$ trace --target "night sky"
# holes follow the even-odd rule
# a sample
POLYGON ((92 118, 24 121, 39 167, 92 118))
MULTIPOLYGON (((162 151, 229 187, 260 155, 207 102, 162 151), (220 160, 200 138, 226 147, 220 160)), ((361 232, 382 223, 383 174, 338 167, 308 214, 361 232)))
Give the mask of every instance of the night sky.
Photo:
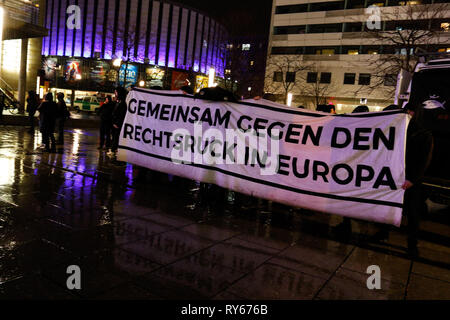
POLYGON ((268 35, 270 24, 271 9, 272 5, 272 0, 230 0, 226 1, 208 0, 177 0, 176 2, 185 4, 203 11, 214 16, 224 24, 232 35, 257 35, 261 36, 268 35))

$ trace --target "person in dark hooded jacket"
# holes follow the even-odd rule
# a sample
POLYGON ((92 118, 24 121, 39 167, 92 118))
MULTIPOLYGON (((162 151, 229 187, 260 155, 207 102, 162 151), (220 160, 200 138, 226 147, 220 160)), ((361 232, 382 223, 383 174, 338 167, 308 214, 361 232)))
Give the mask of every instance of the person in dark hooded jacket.
POLYGON ((430 163, 433 150, 433 137, 431 132, 423 127, 423 108, 414 104, 408 103, 404 107, 412 117, 408 126, 407 132, 406 151, 405 163, 406 165, 406 179, 402 186, 405 191, 404 202, 404 214, 408 220, 408 251, 410 255, 415 256, 418 254, 417 241, 421 216, 425 207, 425 200, 422 183, 425 173, 430 163))
POLYGON ((38 108, 39 113, 39 122, 40 130, 42 134, 42 141, 45 146, 45 150, 48 152, 55 152, 56 148, 55 137, 54 138, 55 125, 57 113, 57 106, 53 99, 53 95, 49 92, 45 97, 45 99, 38 108))
POLYGON ((98 149, 103 149, 104 146, 108 150, 111 146, 111 134, 112 120, 113 112, 115 108, 115 104, 111 96, 107 95, 105 102, 100 108, 99 113, 101 121, 100 128, 100 144, 98 149))
POLYGON ((125 101, 127 94, 127 90, 122 87, 117 87, 115 91, 116 99, 116 104, 112 114, 112 143, 111 152, 113 153, 117 152, 119 142, 120 134, 121 129, 126 115, 127 110, 127 106, 125 101))
MULTIPOLYGON (((412 103, 408 103, 403 107, 412 117, 408 125, 406 141, 405 170, 406 168, 405 179, 402 187, 405 191, 403 209, 403 215, 407 217, 408 254, 413 257, 418 255, 417 243, 421 216, 424 212, 426 207, 425 202, 425 198, 422 185, 422 181, 426 171, 430 163, 434 145, 433 137, 431 132, 423 127, 423 108, 412 103)), ((389 227, 383 225, 375 235, 376 240, 388 239, 389 227)), ((399 107, 390 106, 389 110, 399 109, 399 107)))
POLYGON ((64 93, 61 92, 57 94, 57 108, 56 121, 58 134, 58 138, 57 143, 60 145, 64 144, 64 126, 65 122, 69 119, 70 115, 66 104, 64 100, 64 93))
POLYGON ((39 98, 33 90, 28 91, 28 96, 26 100, 27 102, 27 107, 26 111, 28 112, 29 116, 30 128, 28 132, 30 133, 34 133, 35 127, 35 118, 34 116, 39 105, 39 98))

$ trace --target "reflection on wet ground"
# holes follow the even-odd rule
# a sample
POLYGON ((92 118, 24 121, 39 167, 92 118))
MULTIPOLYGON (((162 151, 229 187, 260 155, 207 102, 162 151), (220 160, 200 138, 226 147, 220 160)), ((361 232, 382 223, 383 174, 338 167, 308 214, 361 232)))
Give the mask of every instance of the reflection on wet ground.
POLYGON ((113 165, 103 151, 96 150, 98 137, 95 130, 67 130, 65 136, 66 144, 55 154, 44 153, 39 149, 41 134, 29 135, 24 127, 1 127, 0 132, 0 298, 78 299, 83 298, 108 299, 403 299, 450 299, 450 228, 447 217, 426 220, 423 224, 422 236, 419 243, 420 256, 412 262, 405 254, 406 238, 403 229, 392 229, 388 242, 375 242, 370 239, 377 230, 371 223, 354 221, 352 238, 342 241, 334 235, 333 228, 342 221, 340 217, 296 209, 214 188, 205 191, 198 183, 155 172, 138 170, 131 165, 113 165), (82 271, 82 290, 70 291, 66 286, 68 265, 79 265, 82 271), (366 285, 369 265, 378 265, 381 270, 381 290, 369 290, 366 285))

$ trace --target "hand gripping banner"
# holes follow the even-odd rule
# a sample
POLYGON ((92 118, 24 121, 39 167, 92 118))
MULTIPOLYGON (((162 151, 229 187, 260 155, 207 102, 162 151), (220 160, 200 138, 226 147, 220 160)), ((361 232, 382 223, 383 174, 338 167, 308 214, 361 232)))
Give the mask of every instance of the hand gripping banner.
POLYGON ((401 187, 405 179, 405 154, 406 132, 409 116, 400 110, 371 113, 337 115, 292 108, 265 100, 247 100, 236 103, 201 100, 177 91, 157 91, 135 88, 127 96, 127 112, 120 136, 118 155, 119 160, 162 172, 217 185, 238 192, 298 207, 355 218, 400 226, 404 191, 401 187))

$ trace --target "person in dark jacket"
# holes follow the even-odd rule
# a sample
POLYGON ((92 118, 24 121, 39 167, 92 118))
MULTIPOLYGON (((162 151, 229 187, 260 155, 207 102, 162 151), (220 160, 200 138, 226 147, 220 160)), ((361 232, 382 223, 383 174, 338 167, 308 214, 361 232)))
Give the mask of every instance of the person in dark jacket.
POLYGON ((104 103, 100 108, 99 113, 101 122, 100 125, 100 144, 98 149, 103 149, 104 147, 108 150, 111 146, 111 140, 112 118, 113 112, 115 108, 115 104, 111 96, 107 96, 104 103))
POLYGON ((404 107, 412 117, 407 130, 406 153, 405 161, 406 169, 406 179, 402 186, 405 191, 404 202, 404 214, 408 220, 408 253, 412 256, 417 256, 418 252, 417 245, 417 241, 421 216, 425 208, 425 199, 422 184, 423 178, 431 160, 433 149, 433 137, 431 132, 423 127, 423 108, 414 104, 408 103, 404 107))
POLYGON ((64 142, 64 126, 65 122, 69 117, 69 112, 67 108, 66 104, 64 100, 64 94, 62 93, 58 93, 57 96, 57 101, 58 99, 57 105, 56 122, 58 129, 58 137, 57 144, 62 145, 64 142))
POLYGON ((28 96, 26 100, 27 101, 27 105, 26 112, 27 112, 29 116, 30 126, 29 133, 34 133, 35 127, 35 114, 39 105, 39 101, 38 97, 34 91, 30 90, 28 93, 28 96))
POLYGON ((126 114, 127 110, 127 106, 125 101, 127 92, 123 87, 117 87, 115 91, 116 101, 115 107, 112 114, 112 143, 111 152, 115 154, 117 152, 119 141, 121 128, 123 124, 126 114))
POLYGON ((370 112, 369 108, 367 107, 369 106, 361 105, 359 106, 358 106, 351 112, 354 113, 361 113, 370 112))
POLYGON ((52 93, 47 93, 44 100, 38 108, 39 113, 40 126, 40 130, 42 134, 42 141, 45 146, 45 150, 48 152, 55 152, 56 150, 54 133, 57 109, 56 103, 53 101, 53 97, 52 93))

